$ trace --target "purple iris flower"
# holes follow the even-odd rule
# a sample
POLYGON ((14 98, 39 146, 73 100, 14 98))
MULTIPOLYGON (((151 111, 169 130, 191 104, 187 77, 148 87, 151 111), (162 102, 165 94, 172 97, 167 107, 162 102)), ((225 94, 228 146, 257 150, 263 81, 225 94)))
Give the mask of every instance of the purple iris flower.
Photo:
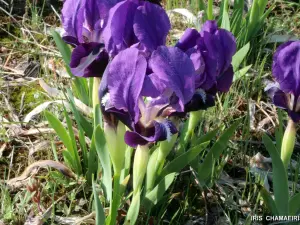
POLYGON ((274 104, 278 107, 283 109, 287 111, 291 119, 295 122, 299 122, 300 118, 300 41, 289 41, 279 46, 276 51, 273 57, 273 65, 272 72, 274 77, 277 82, 269 84, 265 89, 270 97, 272 98, 274 104))
POLYGON ((119 1, 114 1, 80 0, 65 0, 62 11, 62 20, 65 33, 63 37, 64 40, 75 47, 72 53, 70 65, 71 70, 74 75, 82 77, 100 77, 106 68, 109 58, 107 53, 105 50, 102 38, 102 32, 107 20, 109 9, 119 1))
POLYGON ((186 106, 186 111, 194 111, 202 109, 205 109, 214 105, 214 97, 217 92, 227 92, 229 89, 232 83, 234 72, 231 64, 232 58, 236 51, 236 41, 233 35, 228 30, 218 28, 216 21, 206 21, 199 32, 197 30, 188 28, 175 46, 179 48, 189 55, 190 59, 192 60, 197 74, 196 76, 195 85, 196 91, 192 100, 186 106))
POLYGON ((140 49, 151 52, 157 48, 157 47, 166 43, 166 38, 171 26, 169 19, 164 9, 158 5, 147 1, 139 0, 126 0, 118 3, 110 10, 108 20, 103 32, 103 35, 105 46, 110 56, 114 56, 119 52, 134 45, 140 49))
POLYGON ((195 70, 192 62, 186 54, 176 47, 159 46, 150 56, 143 51, 133 48, 129 48, 119 53, 109 64, 104 74, 99 93, 100 100, 105 122, 112 123, 117 119, 123 122, 130 130, 125 133, 125 142, 132 147, 149 143, 170 139, 171 135, 177 132, 175 125, 169 120, 168 116, 175 112, 183 112, 185 104, 189 102, 193 96, 194 92, 194 88, 195 70))

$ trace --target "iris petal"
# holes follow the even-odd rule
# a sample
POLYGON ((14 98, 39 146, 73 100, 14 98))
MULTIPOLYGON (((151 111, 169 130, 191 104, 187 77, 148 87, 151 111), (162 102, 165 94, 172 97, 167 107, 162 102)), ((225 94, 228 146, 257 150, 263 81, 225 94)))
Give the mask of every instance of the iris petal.
POLYGON ((154 73, 160 81, 162 83, 172 91, 178 98, 178 103, 173 107, 178 111, 184 111, 184 104, 188 102, 192 97, 194 92, 194 88, 195 70, 192 62, 186 54, 176 47, 168 47, 162 46, 152 53, 150 60, 150 66, 154 73))
POLYGON ((103 48, 103 44, 93 43, 89 43, 85 44, 81 44, 76 47, 72 52, 70 65, 72 73, 76 76, 83 77, 101 77, 108 63, 108 56, 106 52, 105 52, 103 48))
POLYGON ((159 46, 165 44, 167 35, 171 27, 169 19, 164 9, 158 5, 145 1, 142 6, 139 6, 135 14, 133 29, 134 27, 134 32, 136 36, 140 43, 144 45, 149 51, 153 51, 159 46))
POLYGON ((233 79, 234 74, 233 67, 230 65, 228 69, 220 75, 217 79, 217 90, 221 92, 228 92, 231 86, 233 79))
POLYGON ((278 107, 287 110, 289 107, 289 100, 287 94, 286 94, 279 88, 279 84, 277 83, 270 83, 266 86, 265 90, 268 96, 272 99, 274 104, 278 107))
POLYGON ((199 32, 195 29, 187 28, 184 33, 182 37, 179 40, 176 45, 176 47, 180 48, 181 50, 186 51, 189 49, 195 47, 197 43, 197 39, 201 37, 200 36, 199 32))
POLYGON ((201 28, 202 33, 203 32, 214 33, 218 30, 218 26, 216 21, 212 20, 207 20, 203 25, 201 28))
POLYGON ((143 87, 141 94, 143 96, 147 97, 156 98, 160 96, 162 94, 166 87, 166 85, 161 82, 160 82, 159 78, 156 74, 152 73, 154 74, 147 75, 145 78, 144 84, 143 87))
POLYGON ((62 10, 62 18, 63 26, 67 34, 67 36, 71 36, 74 37, 80 41, 78 42, 83 42, 82 31, 84 20, 84 12, 85 8, 86 0, 80 0, 76 1, 70 0, 66 0, 64 3, 62 10))
POLYGON ((214 96, 210 94, 201 92, 197 91, 199 92, 196 92, 190 102, 187 103, 185 107, 187 112, 202 110, 205 110, 215 105, 214 96))
POLYGON ((112 127, 117 127, 117 124, 119 120, 124 124, 130 129, 132 130, 134 126, 134 124, 128 112, 121 110, 116 109, 110 100, 110 96, 108 86, 108 76, 109 72, 110 62, 107 67, 102 77, 99 89, 99 99, 101 99, 101 105, 100 105, 103 117, 104 122, 108 124, 112 127))
POLYGON ((209 90, 214 86, 220 87, 221 92, 228 90, 232 82, 231 66, 232 57, 236 51, 236 42, 234 36, 228 31, 224 29, 219 29, 216 21, 205 21, 199 34, 195 29, 187 29, 182 37, 176 45, 188 54, 193 62, 198 75, 196 79, 196 88, 200 88, 205 90, 209 90), (228 82, 226 79, 226 86, 219 83, 217 84, 218 80, 222 80, 223 83, 228 76, 229 78, 228 82))
POLYGON ((100 33, 101 33, 105 23, 106 23, 110 8, 114 6, 119 0, 100 0, 102 1, 94 0, 65 0, 62 11, 62 18, 63 26, 65 30, 65 34, 67 43, 74 44, 76 39, 78 43, 85 43, 86 39, 90 42, 96 42, 100 41, 100 33), (71 37, 75 38, 72 41, 71 37))
POLYGON ((277 49, 273 59, 273 66, 272 70, 273 74, 277 81, 280 85, 281 90, 287 93, 293 93, 296 97, 296 95, 300 95, 300 41, 290 41, 283 44, 277 49))
POLYGON ((110 10, 108 19, 107 24, 103 31, 103 36, 104 42, 109 54, 116 54, 116 51, 121 51, 137 42, 134 36, 133 27, 134 18, 138 5, 138 1, 132 1, 123 1, 118 3, 113 7, 110 10))
POLYGON ((144 80, 147 66, 147 62, 144 56, 140 54, 139 50, 134 48, 130 48, 120 52, 113 60, 110 64, 108 70, 107 81, 111 103, 116 109, 123 110, 129 113, 133 121, 136 122, 138 121, 140 114, 138 106, 138 103, 144 80))
POLYGON ((127 131, 125 134, 125 143, 132 147, 136 147, 139 145, 144 145, 150 142, 150 143, 160 141, 166 140, 170 138, 173 133, 174 135, 177 131, 176 127, 174 125, 171 121, 166 120, 163 123, 154 121, 154 125, 153 126, 149 128, 145 128, 144 132, 144 135, 135 131, 127 131))

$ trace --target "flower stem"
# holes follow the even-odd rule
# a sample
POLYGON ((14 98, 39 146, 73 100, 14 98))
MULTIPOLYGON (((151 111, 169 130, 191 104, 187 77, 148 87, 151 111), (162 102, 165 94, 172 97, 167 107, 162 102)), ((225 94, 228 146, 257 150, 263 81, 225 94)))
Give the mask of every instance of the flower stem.
POLYGON ((114 177, 114 182, 113 195, 113 199, 110 206, 110 225, 115 225, 116 223, 117 216, 118 212, 118 207, 120 203, 121 198, 120 193, 120 176, 119 174, 115 174, 114 177))
POLYGON ((147 145, 142 146, 140 145, 136 148, 133 165, 133 195, 132 199, 131 204, 128 211, 125 224, 129 224, 133 225, 136 221, 138 216, 140 206, 140 202, 141 190, 143 182, 146 172, 149 159, 149 149, 147 145))
POLYGON ((130 206, 128 210, 124 225, 133 225, 135 224, 138 217, 140 206, 140 199, 141 193, 142 192, 138 191, 134 193, 132 199, 130 206))
POLYGON ((93 108, 94 108, 98 105, 96 104, 100 104, 98 92, 99 91, 100 81, 101 81, 100 78, 96 77, 94 77, 93 82, 93 91, 92 96, 93 104, 93 108))
POLYGON ((185 135, 184 141, 185 145, 189 142, 194 133, 195 128, 196 128, 200 121, 202 111, 201 113, 200 109, 199 111, 195 111, 190 113, 190 117, 188 121, 188 126, 187 131, 185 135))
POLYGON ((282 140, 281 153, 281 158, 286 169, 287 169, 294 149, 296 136, 296 126, 294 122, 290 119, 289 121, 282 140))
POLYGON ((155 184, 156 179, 158 178, 163 168, 166 158, 175 145, 178 135, 179 134, 176 134, 172 135, 171 140, 167 140, 160 142, 159 148, 154 151, 151 155, 149 160, 147 169, 146 186, 146 193, 151 192, 155 184))
POLYGON ((141 188, 144 178, 147 168, 147 166, 149 158, 149 150, 148 146, 141 146, 139 145, 136 150, 134 158, 133 169, 133 189, 134 193, 139 191, 141 188))

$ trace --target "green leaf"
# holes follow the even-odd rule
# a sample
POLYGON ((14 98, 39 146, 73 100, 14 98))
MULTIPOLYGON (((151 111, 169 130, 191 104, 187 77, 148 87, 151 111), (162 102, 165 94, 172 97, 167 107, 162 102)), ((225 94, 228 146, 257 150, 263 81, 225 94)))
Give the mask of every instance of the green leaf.
POLYGON ((55 160, 58 161, 59 161, 58 158, 56 146, 54 143, 54 141, 51 141, 51 146, 54 157, 55 160))
POLYGON ((267 11, 261 16, 260 21, 261 25, 262 25, 264 21, 267 17, 273 10, 276 6, 276 3, 273 3, 267 11))
POLYGON ((105 215, 104 210, 97 193, 94 181, 92 183, 93 189, 94 199, 96 215, 96 225, 104 225, 105 223, 105 215))
POLYGON ((213 0, 208 0, 207 7, 207 12, 206 10, 207 14, 207 19, 209 20, 213 20, 214 19, 213 12, 213 0))
MULTIPOLYGON (((191 142, 191 147, 193 147, 205 142, 209 142, 213 139, 214 139, 220 129, 219 128, 208 132, 204 135, 199 136, 201 137, 194 136, 194 137, 191 142)), ((196 157, 190 164, 194 169, 194 170, 198 171, 199 161, 199 157, 202 157, 200 156, 196 157)))
POLYGON ((78 97, 81 101, 87 105, 89 105, 89 100, 88 91, 89 91, 87 83, 87 79, 83 78, 75 77, 70 70, 69 63, 70 65, 71 55, 71 51, 68 45, 63 41, 61 37, 56 31, 52 29, 51 32, 54 40, 60 52, 65 63, 65 66, 67 71, 70 76, 74 78, 73 81, 73 83, 75 88, 75 92, 76 92, 78 97))
POLYGON ((252 65, 253 64, 249 65, 243 68, 238 71, 237 70, 234 74, 233 82, 234 82, 239 79, 246 75, 246 74, 248 71, 252 66, 252 65))
POLYGON ((262 11, 263 13, 264 9, 259 9, 259 0, 254 0, 254 1, 251 8, 247 23, 247 27, 245 30, 245 36, 244 40, 246 41, 250 41, 262 27, 267 16, 271 13, 275 6, 275 3, 273 3, 273 4, 264 14, 259 11, 262 11))
POLYGON ((189 122, 187 120, 186 124, 185 122, 182 128, 181 127, 180 134, 181 134, 179 138, 179 147, 176 153, 176 156, 178 156, 184 153, 186 146, 185 138, 187 134, 189 126, 189 122))
POLYGON ((202 151, 206 148, 209 143, 210 142, 206 142, 192 148, 188 151, 182 154, 169 163, 168 165, 164 167, 161 173, 160 177, 162 178, 166 176, 168 174, 175 172, 179 172, 186 166, 202 151))
POLYGON ((133 197, 133 198, 128 211, 127 214, 124 225, 133 225, 135 224, 139 213, 140 205, 140 193, 136 193, 133 197))
POLYGON ((210 150, 207 154, 202 164, 199 166, 198 171, 198 177, 201 182, 203 182, 209 178, 210 177, 215 160, 219 159, 219 158, 223 151, 227 146, 229 140, 236 130, 239 124, 240 124, 240 120, 238 120, 226 130, 223 133, 210 150))
MULTIPOLYGON (((72 125, 72 122, 67 112, 65 106, 64 108, 64 115, 66 119, 67 126, 70 138, 71 138, 72 145, 74 150, 77 149, 76 141, 72 125)), ((72 151, 73 156, 76 156, 73 153, 72 151)))
POLYGON ((90 150, 88 156, 88 169, 86 177, 87 177, 87 182, 90 184, 92 184, 92 180, 93 174, 97 174, 98 166, 98 160, 96 148, 95 141, 95 135, 93 135, 91 142, 90 150))
POLYGON ((263 186, 259 185, 260 193, 260 194, 262 197, 264 201, 264 202, 269 210, 271 211, 273 215, 278 215, 278 212, 275 202, 270 194, 263 186))
POLYGON ((220 21, 221 19, 221 28, 223 28, 229 31, 230 31, 230 22, 228 12, 228 0, 222 0, 221 8, 220 13, 222 13, 219 19, 220 21))
POLYGON ((87 83, 87 79, 86 78, 82 78, 74 76, 73 83, 73 88, 74 88, 78 98, 84 103, 84 104, 89 105, 90 101, 89 100, 89 88, 87 83))
POLYGON ((69 151, 65 149, 65 150, 62 151, 63 157, 64 157, 64 161, 71 167, 73 171, 76 171, 76 165, 75 160, 69 151))
POLYGON ((158 171, 158 162, 159 148, 157 148, 157 149, 153 151, 149 159, 147 167, 146 178, 146 192, 151 191, 153 188, 155 184, 155 181, 157 177, 158 171))
POLYGON ((124 178, 128 176, 130 171, 131 165, 132 154, 134 149, 128 146, 127 147, 125 155, 125 159, 124 168, 122 171, 121 175, 121 179, 126 179, 124 178))
POLYGON ((263 140, 264 144, 272 159, 273 181, 273 187, 274 191, 275 201, 279 214, 280 215, 288 215, 289 209, 289 196, 288 181, 286 171, 282 161, 280 157, 279 153, 269 137, 265 134, 263 136, 263 140))
POLYGON ((45 115, 50 125, 55 131, 56 133, 62 141, 64 145, 65 145, 67 149, 71 154, 74 152, 73 149, 73 144, 71 139, 67 131, 64 127, 62 123, 51 113, 49 111, 45 111, 45 115))
POLYGON ((216 135, 219 130, 219 128, 208 132, 204 135, 199 136, 201 137, 195 136, 194 137, 191 142, 191 146, 193 147, 205 142, 211 141, 216 135))
POLYGON ((120 189, 119 190, 120 196, 124 196, 123 195, 126 190, 126 188, 130 178, 130 175, 127 175, 122 181, 120 184, 120 189))
POLYGON ((265 9, 268 3, 268 0, 260 0, 258 2, 259 12, 260 18, 264 13, 265 9))
POLYGON ((79 141, 82 152, 83 160, 83 166, 84 166, 83 171, 84 175, 87 171, 88 167, 88 154, 85 138, 84 133, 81 127, 82 126, 78 126, 79 130, 79 141))
POLYGON ((205 5, 204 0, 198 0, 198 11, 203 11, 201 10, 205 11, 206 10, 206 6, 205 5))
POLYGON ((89 91, 88 89, 89 101, 89 105, 93 105, 93 92, 94 86, 93 88, 94 84, 94 78, 92 77, 88 79, 88 87, 89 91))
POLYGON ((176 173, 171 173, 164 177, 159 183, 151 192, 147 193, 143 202, 143 204, 146 210, 151 208, 152 206, 156 205, 158 201, 162 198, 164 194, 167 190, 174 180, 175 176, 176 173))
POLYGON ((250 12, 249 22, 249 26, 256 24, 257 22, 260 18, 260 14, 259 3, 257 3, 261 0, 254 0, 251 7, 250 12))
POLYGON ((276 141, 276 148, 278 151, 280 155, 281 150, 283 135, 284 137, 283 119, 282 110, 278 108, 277 107, 277 112, 279 123, 279 124, 275 131, 276 141))
POLYGON ((250 43, 248 43, 242 47, 238 52, 236 52, 232 59, 232 62, 233 70, 236 71, 238 70, 240 65, 246 56, 250 48, 250 43))
POLYGON ((233 12, 231 18, 231 30, 236 37, 237 37, 241 30, 241 26, 243 21, 244 1, 245 0, 235 0, 234 3, 233 12))
POLYGON ((230 22, 228 13, 229 12, 225 11, 223 13, 222 19, 221 28, 223 28, 229 31, 231 30, 230 26, 230 22))
POLYGON ((72 154, 72 158, 76 159, 75 160, 76 167, 75 168, 76 174, 81 175, 82 173, 82 169, 80 160, 77 148, 77 145, 73 129, 71 120, 64 106, 64 114, 66 119, 67 125, 73 148, 72 147, 73 152, 70 154, 72 154))
POLYGON ((97 104, 94 109, 94 125, 96 128, 99 124, 101 128, 103 128, 102 115, 101 109, 99 104, 97 104))
POLYGON ((300 203, 299 205, 300 199, 300 193, 295 194, 293 197, 290 198, 289 203, 289 214, 287 215, 291 215, 294 216, 299 214, 300 208, 300 203))
POLYGON ((80 114, 80 113, 77 109, 75 105, 74 96, 73 96, 71 91, 69 90, 67 90, 67 94, 69 99, 69 102, 77 124, 81 125, 83 129, 87 136, 91 139, 93 135, 93 129, 92 125, 88 122, 86 118, 80 114))
POLYGON ((111 163, 108 149, 107 148, 106 142, 105 138, 104 133, 100 125, 98 125, 95 130, 95 138, 96 150, 98 154, 103 170, 103 179, 102 181, 105 187, 105 191, 107 198, 108 201, 110 201, 112 196, 112 178, 111 163))
POLYGON ((51 29, 51 33, 54 40, 58 49, 60 52, 64 61, 67 66, 70 64, 71 55, 71 51, 69 47, 62 39, 59 33, 57 32, 53 29, 51 29))

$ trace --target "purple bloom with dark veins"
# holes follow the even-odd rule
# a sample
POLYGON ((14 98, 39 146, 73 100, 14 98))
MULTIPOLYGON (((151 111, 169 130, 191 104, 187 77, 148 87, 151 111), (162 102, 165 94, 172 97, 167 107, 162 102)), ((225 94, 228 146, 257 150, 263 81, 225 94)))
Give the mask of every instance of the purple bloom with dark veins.
POLYGON ((273 65, 272 72, 275 79, 277 83, 272 83, 268 85, 265 89, 270 97, 272 98, 274 104, 278 107, 283 109, 287 111, 291 119, 295 122, 299 122, 300 118, 300 41, 289 41, 279 46, 276 51, 273 57, 273 65))
POLYGON ((232 58, 236 51, 236 42, 234 36, 227 30, 218 28, 216 21, 206 21, 203 25, 200 32, 194 29, 188 28, 175 46, 179 48, 189 55, 190 58, 193 62, 197 75, 196 74, 195 85, 196 91, 193 98, 186 106, 186 111, 196 111, 202 109, 206 109, 214 105, 214 97, 217 92, 227 92, 231 86, 234 72, 231 64, 232 58))
POLYGON ((129 48, 121 52, 111 61, 104 74, 99 93, 104 117, 106 123, 113 123, 112 118, 116 118, 124 123, 131 131, 127 131, 125 135, 125 142, 132 147, 170 139, 171 135, 177 132, 175 125, 169 120, 168 116, 175 112, 183 112, 185 104, 190 101, 194 93, 194 86, 195 70, 192 62, 186 54, 176 47, 172 47, 160 46, 158 49, 152 52, 151 56, 136 48, 129 48))
POLYGON ((108 20, 103 32, 103 35, 105 46, 110 56, 114 56, 119 52, 134 45, 141 50, 149 51, 150 52, 156 49, 157 47, 166 43, 166 38, 171 26, 169 19, 164 9, 158 5, 147 1, 137 0, 126 0, 118 3, 110 10, 108 20))
POLYGON ((70 67, 73 74, 80 77, 101 77, 108 63, 109 59, 109 57, 107 53, 104 48, 104 44, 92 42, 90 43, 83 43, 77 46, 73 51, 71 56, 70 67))
POLYGON ((62 19, 65 32, 63 39, 68 43, 74 46, 75 48, 72 53, 70 67, 73 74, 80 77, 101 77, 108 63, 108 55, 105 50, 102 38, 102 32, 107 20, 109 9, 119 1, 110 1, 106 0, 102 1, 92 0, 65 0, 62 11, 62 19))

